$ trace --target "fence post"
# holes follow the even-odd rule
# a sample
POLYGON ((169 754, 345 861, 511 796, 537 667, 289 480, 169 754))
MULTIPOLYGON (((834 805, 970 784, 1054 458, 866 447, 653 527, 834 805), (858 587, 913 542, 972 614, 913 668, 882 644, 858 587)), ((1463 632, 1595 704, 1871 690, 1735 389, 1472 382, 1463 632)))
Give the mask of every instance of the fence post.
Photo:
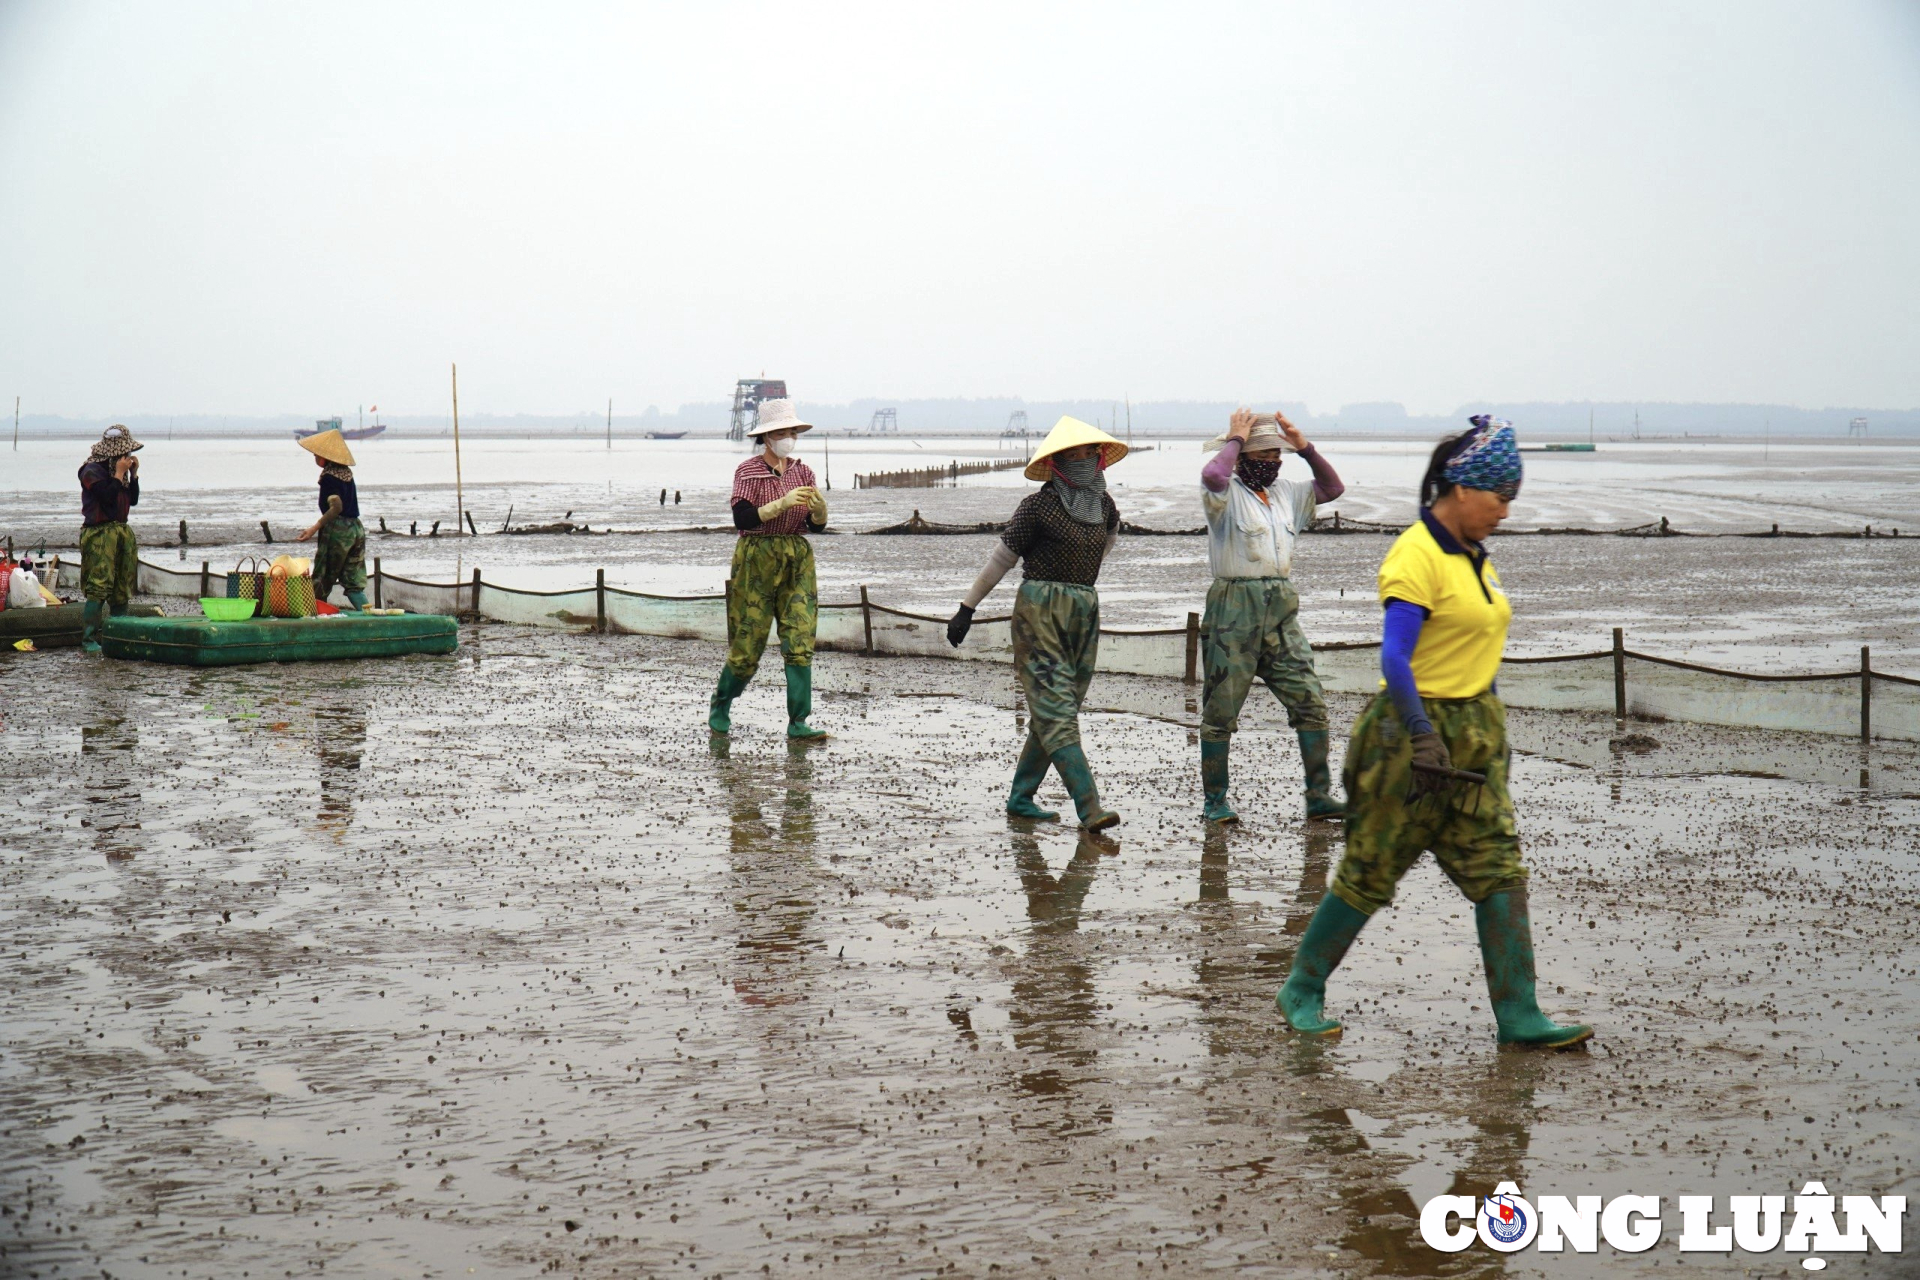
POLYGON ((376 608, 384 608, 383 595, 383 575, 381 558, 375 557, 374 564, 373 584, 374 590, 374 604, 376 608))
POLYGON ((596 569, 596 624, 598 632, 605 634, 607 627, 605 584, 605 573, 604 568, 596 569))
POLYGON ((1613 674, 1615 714, 1617 719, 1624 720, 1627 714, 1627 706, 1625 677, 1623 628, 1615 627, 1612 631, 1613 674))
POLYGON ((1189 685, 1196 683, 1196 673, 1198 658, 1200 635, 1200 614, 1190 611, 1187 615, 1186 632, 1185 663, 1183 682, 1189 685))
POLYGON ((1872 672, 1870 662, 1870 648, 1862 645, 1861 652, 1860 675, 1860 737, 1863 742, 1871 742, 1871 732, 1872 672))
POLYGON ((869 599, 869 590, 867 584, 862 584, 860 588, 860 602, 862 615, 864 638, 863 655, 871 656, 873 652, 873 643, 871 609, 869 599))
POLYGON ((480 616, 481 571, 477 566, 472 575, 472 611, 477 621, 480 616))
POLYGON ((200 595, 207 598, 210 594, 210 562, 204 560, 201 567, 200 584, 200 595))

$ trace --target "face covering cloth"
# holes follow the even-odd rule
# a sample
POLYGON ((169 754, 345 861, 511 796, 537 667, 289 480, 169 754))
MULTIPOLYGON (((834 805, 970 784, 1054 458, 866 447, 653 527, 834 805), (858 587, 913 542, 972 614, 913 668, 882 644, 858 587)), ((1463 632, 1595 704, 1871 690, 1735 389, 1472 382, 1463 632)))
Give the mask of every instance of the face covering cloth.
POLYGON ((1270 487, 1278 477, 1281 465, 1280 460, 1255 460, 1243 455, 1236 462, 1236 471, 1244 483, 1256 490, 1264 490, 1270 487))
POLYGON ((1068 461, 1056 457, 1051 462, 1055 474, 1052 485, 1069 517, 1082 524, 1104 524, 1105 514, 1101 499, 1107 486, 1099 459, 1068 461))

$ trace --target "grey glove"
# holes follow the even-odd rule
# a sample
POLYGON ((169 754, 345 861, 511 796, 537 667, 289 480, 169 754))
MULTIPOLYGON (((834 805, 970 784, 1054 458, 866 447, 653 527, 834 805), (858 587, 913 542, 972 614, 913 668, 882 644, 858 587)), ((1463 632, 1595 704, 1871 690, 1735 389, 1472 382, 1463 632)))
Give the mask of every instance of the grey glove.
POLYGON ((1412 735, 1412 769, 1410 795, 1415 798, 1444 793, 1455 785, 1454 780, 1441 771, 1452 769, 1450 754, 1443 740, 1436 731, 1412 735))

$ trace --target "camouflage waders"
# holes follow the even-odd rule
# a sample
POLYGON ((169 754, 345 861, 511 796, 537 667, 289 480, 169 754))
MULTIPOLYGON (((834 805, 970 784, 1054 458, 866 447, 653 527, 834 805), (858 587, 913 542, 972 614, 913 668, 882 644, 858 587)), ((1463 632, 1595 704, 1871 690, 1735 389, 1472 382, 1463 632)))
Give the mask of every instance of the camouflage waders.
POLYGON ((743 684, 754 676, 776 621, 783 660, 788 666, 810 667, 814 651, 817 620, 817 594, 814 560, 809 539, 800 535, 755 535, 738 537, 732 563, 728 610, 729 647, 725 667, 743 684))
POLYGON ((1504 705, 1491 691, 1465 700, 1424 699, 1427 714, 1447 746, 1454 768, 1486 775, 1485 787, 1461 786, 1440 795, 1409 803, 1412 746, 1389 697, 1383 691, 1371 700, 1352 732, 1343 775, 1347 799, 1345 854, 1334 875, 1331 892, 1353 908, 1368 915, 1388 905, 1400 880, 1425 851, 1431 851, 1444 872, 1472 903, 1479 904, 1495 893, 1524 888, 1529 874, 1521 859, 1508 781, 1510 754, 1506 738, 1504 705))
POLYGON ((1201 739, 1225 742, 1238 727, 1237 718, 1255 678, 1265 683, 1286 709, 1289 725, 1297 731, 1328 728, 1323 691, 1314 669, 1312 651, 1298 623, 1298 597, 1287 578, 1233 579, 1216 578, 1208 590, 1203 626, 1204 690, 1201 739))
POLYGON ((1098 652, 1099 612, 1097 591, 1092 587, 1029 578, 1020 585, 1010 623, 1017 675, 1037 739, 1049 756, 1080 742, 1077 714, 1093 678, 1098 652))
POLYGON ((1204 695, 1200 736, 1204 818, 1217 823, 1239 821, 1228 800, 1230 737, 1238 729, 1238 716, 1255 678, 1264 682, 1284 706, 1290 724, 1298 734, 1306 783, 1305 807, 1308 818, 1338 818, 1344 810, 1331 794, 1326 708, 1311 649, 1298 623, 1298 596, 1286 578, 1235 579, 1216 578, 1208 591, 1204 627, 1204 695))
POLYGON ((80 541, 82 556, 82 586, 86 601, 107 603, 117 612, 125 609, 135 591, 138 565, 137 541, 128 523, 116 521, 82 528, 80 541))
POLYGON ((358 519, 338 518, 322 526, 318 534, 312 573, 316 599, 325 601, 336 584, 349 594, 364 593, 367 585, 365 562, 365 536, 363 526, 358 519))
POLYGON ((1119 823, 1119 815, 1103 807, 1081 743, 1077 716, 1096 668, 1099 634, 1099 605, 1095 587, 1029 578, 1021 583, 1010 622, 1016 672, 1029 712, 1029 735, 1017 768, 1007 811, 1015 817, 1053 817, 1033 804, 1033 794, 1050 763, 1073 798, 1081 828, 1094 832, 1119 823))

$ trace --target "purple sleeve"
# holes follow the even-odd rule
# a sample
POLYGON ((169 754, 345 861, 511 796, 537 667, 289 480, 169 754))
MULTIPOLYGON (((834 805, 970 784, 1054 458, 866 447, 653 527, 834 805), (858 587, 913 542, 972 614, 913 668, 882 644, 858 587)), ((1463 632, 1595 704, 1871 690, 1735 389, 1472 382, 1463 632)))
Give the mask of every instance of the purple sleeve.
POLYGON ((1243 444, 1238 438, 1232 438, 1219 450, 1215 457, 1204 466, 1201 475, 1203 485, 1209 492, 1218 493, 1226 491, 1243 444))
POLYGON ((1424 608, 1399 599, 1389 599, 1384 613, 1381 666, 1390 699, 1410 734, 1429 733, 1434 731, 1419 697, 1410 662, 1427 614, 1424 608))
POLYGON ((1344 493, 1344 484, 1332 467, 1318 452, 1316 448, 1310 446, 1298 454, 1311 469, 1314 479, 1314 495, 1317 503, 1332 502, 1344 493))

